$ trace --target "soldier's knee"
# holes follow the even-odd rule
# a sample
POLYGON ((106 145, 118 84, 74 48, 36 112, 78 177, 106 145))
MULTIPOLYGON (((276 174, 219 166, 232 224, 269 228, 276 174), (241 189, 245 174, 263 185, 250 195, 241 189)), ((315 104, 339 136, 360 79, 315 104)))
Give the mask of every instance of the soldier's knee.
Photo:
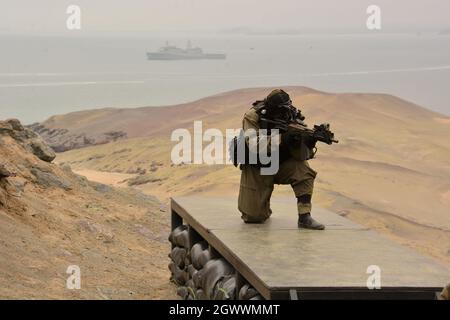
POLYGON ((249 224, 253 224, 264 223, 271 215, 272 211, 270 209, 268 210, 252 211, 248 212, 250 211, 245 212, 241 210, 241 217, 244 222, 249 224))
POLYGON ((246 224, 260 224, 264 223, 267 219, 266 217, 262 217, 254 218, 248 216, 244 216, 243 214, 242 219, 246 224))

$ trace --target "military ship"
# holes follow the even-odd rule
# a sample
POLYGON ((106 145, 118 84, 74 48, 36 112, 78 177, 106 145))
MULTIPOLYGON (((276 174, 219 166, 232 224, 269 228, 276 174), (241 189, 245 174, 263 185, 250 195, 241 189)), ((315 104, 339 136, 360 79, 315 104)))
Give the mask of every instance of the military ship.
POLYGON ((186 49, 182 49, 172 45, 169 45, 168 41, 164 47, 160 48, 158 52, 147 52, 147 56, 148 60, 188 60, 211 59, 226 59, 226 54, 218 53, 204 53, 202 49, 198 47, 192 47, 190 40, 187 45, 186 49))

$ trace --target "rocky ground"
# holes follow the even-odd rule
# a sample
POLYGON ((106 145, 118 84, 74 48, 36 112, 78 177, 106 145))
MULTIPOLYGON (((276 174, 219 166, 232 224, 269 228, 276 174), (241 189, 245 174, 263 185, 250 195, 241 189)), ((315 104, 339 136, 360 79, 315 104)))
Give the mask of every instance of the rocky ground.
POLYGON ((0 299, 59 299, 63 298, 86 299, 148 299, 175 298, 174 288, 170 282, 167 268, 169 247, 167 240, 169 231, 167 207, 156 198, 128 188, 116 189, 110 186, 92 182, 74 173, 68 165, 62 166, 52 163, 56 155, 37 134, 25 128, 16 120, 0 121, 0 299), (72 265, 79 266, 81 273, 81 290, 70 290, 66 288, 67 268, 72 265))

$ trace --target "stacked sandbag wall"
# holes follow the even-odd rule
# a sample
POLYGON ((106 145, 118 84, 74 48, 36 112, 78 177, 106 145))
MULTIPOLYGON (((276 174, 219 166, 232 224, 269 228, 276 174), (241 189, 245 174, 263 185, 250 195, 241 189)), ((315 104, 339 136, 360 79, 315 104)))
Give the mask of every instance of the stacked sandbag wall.
POLYGON ((171 260, 169 267, 171 274, 171 280, 176 283, 178 287, 177 294, 186 300, 262 300, 262 298, 256 290, 246 283, 240 290, 238 298, 236 295, 236 285, 237 281, 235 269, 223 258, 214 250, 209 247, 208 243, 200 239, 192 244, 189 234, 189 228, 185 225, 181 225, 173 230, 169 237, 171 243, 173 248, 169 256, 171 260))

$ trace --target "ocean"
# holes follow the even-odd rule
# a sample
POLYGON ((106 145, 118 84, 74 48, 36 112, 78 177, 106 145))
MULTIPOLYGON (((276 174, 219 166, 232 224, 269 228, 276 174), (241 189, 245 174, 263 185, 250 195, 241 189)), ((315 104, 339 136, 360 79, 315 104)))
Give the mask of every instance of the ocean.
POLYGON ((93 108, 116 107, 163 106, 192 101, 210 95, 239 88, 269 86, 299 85, 330 92, 363 92, 392 94, 443 114, 450 115, 450 37, 428 34, 409 34, 309 35, 243 35, 221 34, 215 35, 169 34, 144 37, 140 36, 88 37, 0 36, 0 119, 15 117, 26 123, 41 121, 52 115, 93 108), (146 51, 156 51, 167 42, 185 48, 188 39, 208 52, 223 52, 227 54, 227 60, 167 61, 146 61, 146 51))

